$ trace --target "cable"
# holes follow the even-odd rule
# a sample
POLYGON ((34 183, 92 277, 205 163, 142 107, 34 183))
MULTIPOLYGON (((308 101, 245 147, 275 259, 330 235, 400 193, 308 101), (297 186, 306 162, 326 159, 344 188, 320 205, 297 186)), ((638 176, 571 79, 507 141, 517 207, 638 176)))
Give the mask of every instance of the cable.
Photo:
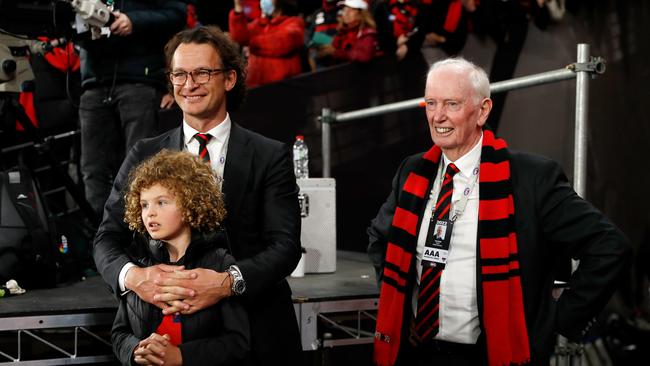
POLYGON ((0 33, 13 37, 24 40, 31 40, 31 38, 27 37, 28 36, 16 34, 1 28, 0 29, 0 33))

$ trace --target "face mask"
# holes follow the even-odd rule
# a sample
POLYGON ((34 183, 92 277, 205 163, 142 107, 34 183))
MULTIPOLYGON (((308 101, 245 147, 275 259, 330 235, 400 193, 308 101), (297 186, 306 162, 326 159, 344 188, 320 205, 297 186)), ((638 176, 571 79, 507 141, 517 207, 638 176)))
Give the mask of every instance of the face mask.
POLYGON ((273 0, 261 0, 260 3, 262 13, 263 13, 267 16, 271 16, 275 9, 274 8, 273 0))

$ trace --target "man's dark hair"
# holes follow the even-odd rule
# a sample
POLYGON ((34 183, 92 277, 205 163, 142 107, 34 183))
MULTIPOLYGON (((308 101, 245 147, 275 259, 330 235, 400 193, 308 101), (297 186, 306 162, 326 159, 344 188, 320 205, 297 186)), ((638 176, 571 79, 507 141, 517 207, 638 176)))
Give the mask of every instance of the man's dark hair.
POLYGON ((167 69, 171 71, 173 56, 178 46, 182 44, 209 44, 216 50, 221 59, 223 68, 236 71, 237 79, 235 86, 227 93, 226 104, 226 108, 229 112, 237 109, 242 103, 246 93, 246 87, 245 83, 246 75, 246 61, 242 56, 238 45, 228 36, 216 26, 203 26, 184 30, 174 35, 167 43, 164 50, 166 59, 167 69))

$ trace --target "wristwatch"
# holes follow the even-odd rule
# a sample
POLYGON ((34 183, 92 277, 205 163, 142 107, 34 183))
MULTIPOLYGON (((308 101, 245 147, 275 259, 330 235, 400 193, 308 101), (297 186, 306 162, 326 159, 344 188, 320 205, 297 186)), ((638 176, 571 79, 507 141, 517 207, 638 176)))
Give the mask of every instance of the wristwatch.
POLYGON ((246 284, 238 266, 232 264, 227 270, 230 275, 232 279, 231 289, 234 295, 240 296, 245 292, 246 288, 246 284))

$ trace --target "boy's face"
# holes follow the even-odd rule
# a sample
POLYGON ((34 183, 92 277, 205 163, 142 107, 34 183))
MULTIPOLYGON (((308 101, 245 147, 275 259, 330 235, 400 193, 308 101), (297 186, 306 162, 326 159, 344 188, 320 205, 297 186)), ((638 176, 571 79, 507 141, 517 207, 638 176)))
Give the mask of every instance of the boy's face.
POLYGON ((149 234, 153 239, 162 240, 170 244, 175 244, 180 240, 189 242, 191 235, 190 225, 183 223, 181 207, 177 206, 175 195, 166 188, 158 184, 156 184, 151 187, 142 190, 140 195, 141 217, 144 225, 149 234))

